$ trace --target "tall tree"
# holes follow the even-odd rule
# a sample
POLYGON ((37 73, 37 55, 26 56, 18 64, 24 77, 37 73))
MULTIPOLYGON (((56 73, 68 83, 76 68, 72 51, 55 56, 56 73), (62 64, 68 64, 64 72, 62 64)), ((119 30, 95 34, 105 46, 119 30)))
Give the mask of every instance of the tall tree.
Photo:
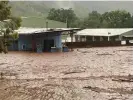
POLYGON ((129 12, 122 10, 123 11, 117 10, 116 11, 106 12, 102 15, 102 17, 103 21, 107 21, 108 23, 108 27, 113 28, 128 28, 132 27, 131 23, 130 23, 132 18, 131 14, 129 12))
POLYGON ((115 10, 117 11, 106 12, 103 14, 98 13, 97 11, 93 11, 90 13, 89 13, 88 17, 84 18, 84 20, 79 22, 81 24, 83 24, 79 27, 84 28, 133 28, 133 16, 131 16, 131 14, 129 12, 121 10, 115 10))
POLYGON ((47 18, 51 20, 54 20, 63 22, 67 23, 67 27, 72 27, 72 23, 77 19, 76 15, 72 9, 73 8, 66 9, 60 8, 62 9, 56 9, 52 8, 49 12, 48 17, 47 18))
POLYGON ((2 52, 7 53, 8 49, 7 51, 7 46, 9 45, 11 41, 10 40, 11 38, 14 39, 18 37, 17 33, 14 32, 14 30, 18 28, 19 26, 20 28, 21 22, 21 18, 17 17, 13 17, 11 14, 11 7, 8 5, 9 1, 0 1, 0 30, 1 28, 0 33, 0 52, 2 52))
POLYGON ((101 14, 96 11, 91 11, 93 12, 89 13, 88 17, 84 19, 84 22, 83 27, 86 28, 97 28, 101 27, 101 14))

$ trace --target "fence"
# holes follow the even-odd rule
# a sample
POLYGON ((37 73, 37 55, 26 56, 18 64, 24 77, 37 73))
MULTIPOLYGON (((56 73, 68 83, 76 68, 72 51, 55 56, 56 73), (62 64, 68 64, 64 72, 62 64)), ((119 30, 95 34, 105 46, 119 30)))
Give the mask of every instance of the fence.
POLYGON ((116 46, 128 46, 132 45, 133 47, 133 44, 129 43, 129 41, 126 41, 126 44, 124 45, 121 44, 121 41, 91 41, 87 42, 66 42, 66 46, 68 46, 70 48, 79 48, 92 47, 103 47, 116 46))

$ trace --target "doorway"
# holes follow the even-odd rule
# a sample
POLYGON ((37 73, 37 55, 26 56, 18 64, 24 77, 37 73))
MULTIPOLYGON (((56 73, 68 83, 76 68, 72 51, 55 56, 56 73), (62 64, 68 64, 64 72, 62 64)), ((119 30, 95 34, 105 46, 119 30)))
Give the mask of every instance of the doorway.
POLYGON ((53 39, 51 40, 44 40, 44 42, 43 51, 48 52, 51 50, 51 47, 54 47, 54 40, 53 39))

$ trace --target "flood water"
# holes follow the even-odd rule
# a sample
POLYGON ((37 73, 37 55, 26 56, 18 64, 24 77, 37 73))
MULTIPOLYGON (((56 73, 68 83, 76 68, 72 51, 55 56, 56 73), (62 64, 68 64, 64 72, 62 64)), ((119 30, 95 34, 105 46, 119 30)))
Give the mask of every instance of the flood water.
POLYGON ((61 53, 43 53, 21 52, 10 52, 7 54, 0 54, 0 74, 1 72, 0 81, 0 100, 133 100, 133 46, 128 46, 126 47, 111 47, 93 48, 89 48, 75 49, 71 52, 61 53))

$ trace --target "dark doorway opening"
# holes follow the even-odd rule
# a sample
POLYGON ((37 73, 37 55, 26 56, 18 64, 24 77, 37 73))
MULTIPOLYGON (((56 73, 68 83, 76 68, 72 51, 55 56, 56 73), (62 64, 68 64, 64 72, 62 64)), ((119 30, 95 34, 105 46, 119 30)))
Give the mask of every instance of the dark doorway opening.
POLYGON ((44 46, 43 51, 48 52, 51 50, 51 47, 54 47, 54 40, 44 40, 44 46))

